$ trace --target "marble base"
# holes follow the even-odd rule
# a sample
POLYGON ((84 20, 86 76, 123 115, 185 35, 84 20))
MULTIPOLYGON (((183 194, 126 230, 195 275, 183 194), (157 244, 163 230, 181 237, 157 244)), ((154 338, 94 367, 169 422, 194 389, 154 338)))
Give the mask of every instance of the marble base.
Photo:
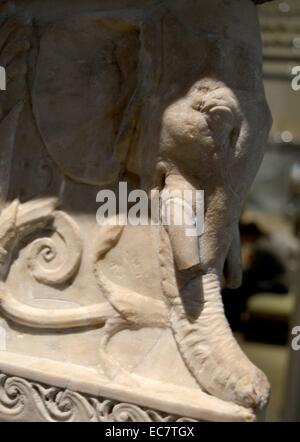
POLYGON ((5 352, 0 352, 0 421, 33 422, 54 422, 58 421, 67 422, 174 422, 209 421, 247 421, 247 416, 238 415, 232 403, 232 411, 225 412, 223 402, 200 391, 154 382, 147 381, 147 385, 130 388, 123 385, 111 382, 104 378, 96 370, 75 365, 5 352))

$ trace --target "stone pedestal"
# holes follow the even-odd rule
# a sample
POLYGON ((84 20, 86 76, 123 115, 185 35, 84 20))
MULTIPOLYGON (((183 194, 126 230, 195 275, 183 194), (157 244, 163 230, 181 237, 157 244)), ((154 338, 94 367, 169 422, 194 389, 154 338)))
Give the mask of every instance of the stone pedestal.
MULTIPOLYGON (((261 161, 270 123, 270 114, 265 100, 261 76, 260 38, 254 2, 231 0, 186 1, 182 0, 44 0, 0 1, 0 64, 7 72, 7 91, 0 91, 0 277, 0 420, 9 421, 218 421, 252 421, 267 402, 269 386, 264 374, 249 361, 235 342, 224 315, 220 291, 223 269, 228 287, 237 286, 240 280, 238 220, 244 199, 261 161), (120 182, 125 183, 133 198, 172 190, 205 191, 205 229, 194 236, 185 236, 186 225, 151 225, 152 214, 147 212, 148 225, 105 225, 96 218, 103 194, 120 196, 120 182)), ((134 200, 125 207, 118 205, 117 213, 126 217, 134 200)), ((175 200, 170 197, 167 202, 171 207, 175 200)))

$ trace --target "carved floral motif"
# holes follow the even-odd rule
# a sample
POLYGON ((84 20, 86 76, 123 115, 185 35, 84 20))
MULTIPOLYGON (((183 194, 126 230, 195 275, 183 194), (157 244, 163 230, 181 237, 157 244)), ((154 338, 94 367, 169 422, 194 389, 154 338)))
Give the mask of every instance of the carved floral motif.
POLYGON ((124 403, 105 398, 86 395, 67 389, 63 389, 56 387, 51 387, 16 377, 11 377, 2 373, 0 375, 0 420, 9 421, 22 421, 30 419, 31 421, 62 422, 194 422, 193 419, 175 416, 156 410, 151 409, 128 403, 124 403))

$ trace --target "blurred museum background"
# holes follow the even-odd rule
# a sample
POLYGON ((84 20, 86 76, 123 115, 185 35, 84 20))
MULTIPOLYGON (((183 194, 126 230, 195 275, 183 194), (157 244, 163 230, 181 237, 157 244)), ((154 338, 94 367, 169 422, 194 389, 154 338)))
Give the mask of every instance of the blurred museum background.
POLYGON ((300 299, 300 264, 299 253, 300 231, 300 0, 276 1, 259 6, 264 56, 264 74, 266 93, 273 116, 274 122, 264 160, 245 207, 241 222, 242 255, 244 270, 244 282, 240 289, 234 291, 224 290, 224 302, 227 315, 241 345, 252 360, 266 372, 272 384, 272 396, 267 415, 268 421, 300 421, 300 352, 291 349, 292 330, 295 325, 300 325, 300 300, 296 314, 297 297, 300 299))

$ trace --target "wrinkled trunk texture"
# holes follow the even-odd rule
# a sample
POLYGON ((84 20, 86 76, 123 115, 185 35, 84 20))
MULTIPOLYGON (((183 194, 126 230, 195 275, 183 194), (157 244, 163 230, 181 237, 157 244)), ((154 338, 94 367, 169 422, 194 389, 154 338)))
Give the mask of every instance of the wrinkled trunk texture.
MULTIPOLYGON (((221 291, 221 270, 224 264, 224 257, 215 257, 219 261, 214 270, 211 262, 203 267, 199 257, 199 237, 185 237, 186 226, 182 226, 169 226, 161 227, 160 264, 162 271, 162 284, 164 293, 170 305, 170 321, 174 336, 183 359, 188 368, 201 386, 208 392, 222 399, 235 402, 246 407, 261 408, 265 406, 269 395, 269 384, 265 375, 249 361, 237 343, 233 335, 224 313, 221 291)), ((228 285, 237 286, 241 278, 240 271, 239 236, 237 227, 234 232, 230 247, 227 247, 227 277, 228 285)), ((214 242, 223 231, 219 231, 216 235, 210 236, 214 242)), ((205 239, 211 238, 208 233, 205 239)))

